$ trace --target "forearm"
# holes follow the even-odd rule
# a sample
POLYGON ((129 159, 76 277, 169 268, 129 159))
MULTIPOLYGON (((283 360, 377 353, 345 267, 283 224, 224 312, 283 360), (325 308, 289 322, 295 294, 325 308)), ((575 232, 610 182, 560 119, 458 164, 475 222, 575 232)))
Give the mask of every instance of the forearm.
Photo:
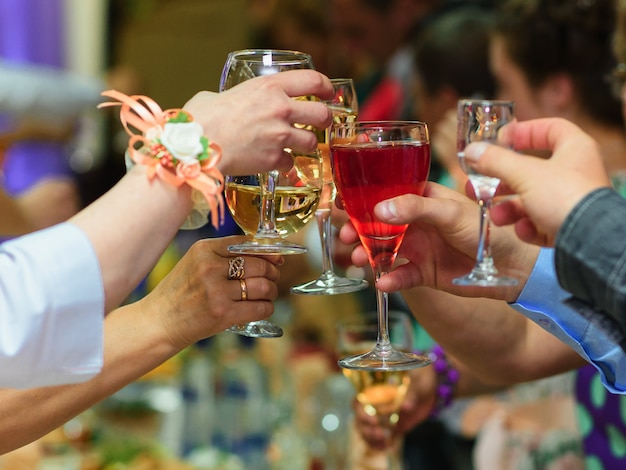
POLYGON ((487 385, 508 385, 551 375, 567 370, 585 363, 572 350, 510 308, 505 302, 483 298, 465 298, 426 288, 415 288, 405 293, 404 297, 417 320, 445 350, 449 354, 465 364, 481 382, 487 385))
POLYGON ((163 335, 163 331, 155 321, 151 312, 144 312, 139 302, 116 310, 107 317, 105 324, 104 366, 99 375, 87 382, 78 384, 25 390, 5 389, 0 390, 0 454, 19 447, 44 435, 146 373, 179 351, 163 335))
POLYGON ((191 208, 190 188, 186 185, 176 188, 164 182, 157 177, 151 180, 147 178, 144 167, 136 164, 112 190, 70 219, 70 222, 78 226, 90 240, 100 263, 105 295, 105 308, 107 312, 119 305, 156 263, 162 253, 175 235, 191 208))
POLYGON ((624 222, 626 215, 626 201, 612 190, 605 188, 590 194, 571 212, 558 233, 555 248, 555 263, 558 279, 563 288, 570 292, 577 298, 610 315, 624 335, 626 332, 626 272, 623 268, 626 258, 624 243, 626 239, 626 226, 624 222))

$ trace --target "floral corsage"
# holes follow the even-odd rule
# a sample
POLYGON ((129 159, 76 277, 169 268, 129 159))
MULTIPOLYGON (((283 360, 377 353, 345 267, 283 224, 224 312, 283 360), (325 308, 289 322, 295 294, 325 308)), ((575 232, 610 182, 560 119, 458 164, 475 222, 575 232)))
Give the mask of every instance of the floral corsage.
POLYGON ((101 103, 98 107, 120 106, 120 121, 130 137, 126 156, 132 163, 146 166, 149 179, 157 177, 176 187, 186 184, 193 188, 194 209, 182 228, 198 228, 206 223, 210 211, 212 225, 217 229, 222 222, 224 215, 224 201, 222 193, 224 186, 224 177, 216 166, 221 157, 221 148, 204 135, 202 126, 193 120, 192 115, 181 109, 162 110, 155 101, 145 96, 137 95, 129 96, 114 90, 108 90, 101 94, 117 101, 101 103))

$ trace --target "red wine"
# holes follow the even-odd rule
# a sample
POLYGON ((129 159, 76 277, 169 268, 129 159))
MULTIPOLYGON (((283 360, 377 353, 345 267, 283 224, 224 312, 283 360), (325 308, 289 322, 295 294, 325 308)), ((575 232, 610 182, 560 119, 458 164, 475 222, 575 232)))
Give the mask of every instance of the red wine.
POLYGON ((423 195, 430 168, 430 145, 426 143, 403 142, 373 143, 352 143, 346 145, 336 144, 331 147, 333 173, 339 196, 367 251, 373 266, 393 262, 407 226, 384 224, 374 217, 374 207, 379 202, 400 195, 409 193, 423 195))

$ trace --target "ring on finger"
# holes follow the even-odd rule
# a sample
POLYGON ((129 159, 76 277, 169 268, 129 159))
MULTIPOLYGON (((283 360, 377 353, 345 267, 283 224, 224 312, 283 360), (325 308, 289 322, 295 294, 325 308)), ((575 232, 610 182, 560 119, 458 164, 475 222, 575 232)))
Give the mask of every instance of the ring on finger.
POLYGON ((241 299, 242 301, 246 301, 248 298, 248 292, 247 285, 244 279, 239 279, 241 291, 241 299))
POLYGON ((243 279, 245 275, 245 271, 244 267, 245 261, 243 257, 239 256, 230 258, 228 262, 229 266, 228 273, 228 279, 232 280, 235 279, 243 279))

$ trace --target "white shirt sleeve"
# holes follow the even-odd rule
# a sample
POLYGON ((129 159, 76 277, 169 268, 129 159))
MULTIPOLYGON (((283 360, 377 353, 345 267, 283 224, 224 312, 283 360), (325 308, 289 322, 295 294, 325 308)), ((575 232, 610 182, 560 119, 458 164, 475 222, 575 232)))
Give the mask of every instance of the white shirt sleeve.
POLYGON ((0 387, 25 388, 86 381, 98 373, 103 364, 104 291, 99 263, 88 237, 77 227, 69 223, 65 223, 0 244, 0 387))

